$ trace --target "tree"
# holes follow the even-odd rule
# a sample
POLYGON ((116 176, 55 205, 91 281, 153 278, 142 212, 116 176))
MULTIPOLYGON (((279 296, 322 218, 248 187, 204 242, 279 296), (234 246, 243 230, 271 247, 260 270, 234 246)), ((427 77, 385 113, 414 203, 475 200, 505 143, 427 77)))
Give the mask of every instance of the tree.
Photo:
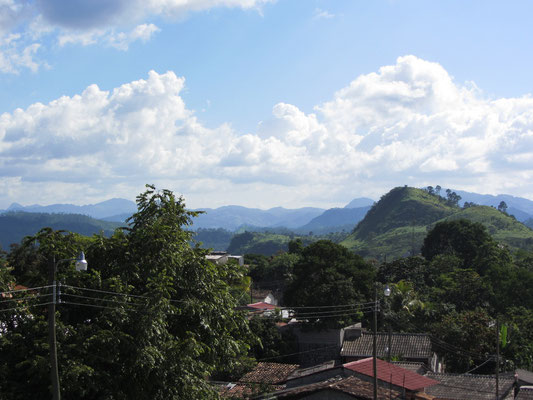
POLYGON ((446 221, 438 223, 433 228, 427 235, 421 249, 421 253, 426 259, 430 261, 439 254, 450 254, 455 255, 463 261, 463 268, 470 268, 481 250, 483 244, 487 244, 494 248, 496 244, 484 226, 479 223, 475 223, 465 219, 460 220, 446 221))
POLYGON ((508 207, 506 203, 504 202, 506 201, 501 201, 498 206, 498 210, 501 212, 506 214, 507 209, 508 207))
POLYGON ((435 188, 435 194, 438 196, 440 196, 441 189, 442 189, 440 185, 436 185, 435 188))
MULTIPOLYGON (((302 252, 300 258, 294 267, 294 279, 285 291, 284 300, 289 307, 311 307, 297 313, 297 317, 327 326, 340 326, 349 324, 357 319, 357 304, 366 301, 371 298, 372 288, 375 272, 373 266, 365 261, 359 256, 342 246, 326 240, 321 240, 307 246, 302 252), (322 306, 343 306, 336 311, 325 316, 322 306), (351 308, 345 306, 351 304, 355 305, 351 308)), ((336 308, 332 307, 330 311, 336 308)))
MULTIPOLYGON (((58 307, 57 329, 59 365, 63 397, 83 399, 106 398, 114 399, 147 398, 156 399, 217 398, 216 392, 207 381, 207 377, 236 370, 249 361, 246 355, 253 339, 244 316, 234 309, 235 300, 231 294, 231 284, 242 279, 243 273, 239 266, 231 263, 221 267, 205 260, 206 251, 190 245, 192 233, 187 229, 196 213, 186 210, 183 199, 166 190, 160 191, 148 185, 146 192, 137 197, 138 211, 130 218, 130 228, 117 232, 111 237, 95 236, 86 250, 91 269, 85 274, 78 273, 66 262, 58 270, 58 277, 62 284, 62 302, 58 307)), ((32 316, 22 319, 0 337, 0 353, 7 355, 0 360, 3 398, 47 398, 48 376, 47 349, 41 343, 46 340, 45 312, 41 307, 21 310, 32 316)), ((19 275, 38 282, 41 270, 47 270, 47 250, 68 248, 69 235, 47 232, 37 244, 29 239, 22 245, 29 251, 32 246, 36 254, 22 259, 15 257, 11 261, 32 261, 32 273, 19 275)), ((65 254, 61 249, 61 256, 70 257, 70 250, 65 254)), ((23 271, 20 265, 12 265, 16 269, 23 271)), ((7 316, 3 313, 2 327, 7 316)))

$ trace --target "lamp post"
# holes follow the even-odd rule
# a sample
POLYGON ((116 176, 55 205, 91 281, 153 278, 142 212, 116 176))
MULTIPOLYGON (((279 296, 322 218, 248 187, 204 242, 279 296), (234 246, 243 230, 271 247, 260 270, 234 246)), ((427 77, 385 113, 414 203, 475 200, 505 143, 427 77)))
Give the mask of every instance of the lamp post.
MULTIPOLYGON (((373 399, 376 400, 378 399, 378 389, 377 366, 377 313, 379 305, 377 294, 377 285, 374 285, 374 289, 373 326, 373 399)), ((391 295, 391 291, 388 285, 384 289, 384 295, 387 297, 391 295)), ((389 353, 390 351, 390 343, 389 344, 389 353)), ((388 341, 390 342, 390 336, 388 341)))
POLYGON ((55 318, 57 290, 56 289, 56 275, 57 265, 63 262, 72 261, 76 261, 76 271, 83 271, 87 270, 87 262, 84 253, 82 251, 77 258, 63 259, 56 261, 55 256, 54 256, 49 273, 49 284, 52 288, 52 300, 48 306, 48 322, 49 336, 50 358, 51 370, 50 375, 52 387, 53 400, 60 400, 60 386, 58 370, 57 352, 56 333, 56 322, 55 318))

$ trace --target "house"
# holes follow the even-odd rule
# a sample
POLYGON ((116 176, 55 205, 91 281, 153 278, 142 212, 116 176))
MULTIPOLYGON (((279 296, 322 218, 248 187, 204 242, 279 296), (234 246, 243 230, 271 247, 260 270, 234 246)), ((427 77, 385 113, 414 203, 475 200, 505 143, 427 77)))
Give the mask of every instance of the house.
POLYGON ((206 259, 218 265, 222 265, 226 264, 229 260, 235 260, 240 266, 244 266, 244 256, 240 255, 232 255, 224 251, 213 251, 206 255, 206 259))
MULTIPOLYGON (((417 392, 425 392, 427 388, 439 384, 439 381, 417 373, 382 360, 378 358, 376 361, 376 367, 378 382, 378 386, 388 387, 406 394, 406 398, 411 398, 417 392)), ((343 364, 343 367, 348 374, 352 374, 364 380, 373 381, 374 374, 373 369, 373 357, 363 359, 343 364)))
MULTIPOLYGON (((373 385, 354 376, 348 377, 338 377, 316 383, 296 387, 280 391, 263 398, 294 399, 328 399, 337 400, 348 399, 369 400, 373 399, 373 385)), ((378 399, 382 400, 399 399, 403 398, 399 392, 382 387, 378 387, 378 399)))
POLYGON ((222 397, 229 398, 240 398, 238 399, 254 398, 265 392, 276 392, 285 388, 285 383, 287 379, 300 366, 296 364, 288 364, 269 362, 259 362, 254 369, 240 378, 239 382, 227 384, 220 393, 222 397))
POLYGON ((300 367, 298 364, 289 364, 270 362, 259 362, 254 369, 243 376, 239 381, 242 383, 259 383, 275 385, 279 385, 284 384, 292 373, 300 367))
MULTIPOLYGON (((436 380, 440 383, 426 389, 426 393, 431 394, 437 400, 481 400, 490 399, 492 400, 496 398, 496 380, 494 375, 456 374, 427 372, 426 377, 436 380)), ((514 399, 514 390, 515 378, 507 376, 499 376, 499 399, 507 400, 514 399)))
POLYGON ((252 300, 254 300, 257 302, 262 302, 275 305, 278 305, 278 298, 274 295, 273 291, 266 289, 252 289, 251 287, 251 294, 252 300))
POLYGON ((515 400, 533 400, 533 386, 521 386, 516 397, 515 396, 515 400))
MULTIPOLYGON (((304 386, 326 382, 331 382, 353 376, 360 380, 373 385, 373 358, 364 359, 343 364, 337 364, 332 361, 314 367, 297 370, 290 375, 286 382, 286 388, 291 388, 304 386)), ((430 386, 439 384, 438 381, 388 362, 376 358, 378 386, 399 393, 407 398, 420 398, 421 394, 430 386)))
MULTIPOLYGON (((391 333, 377 332, 376 337, 377 344, 376 349, 377 357, 387 359, 389 355, 393 358, 399 358, 403 361, 423 363, 427 366, 429 370, 440 372, 442 369, 442 365, 432 347, 431 339, 428 334, 414 333, 391 333)), ((361 359, 373 356, 373 333, 356 327, 345 330, 345 336, 340 354, 345 362, 355 361, 361 359)))

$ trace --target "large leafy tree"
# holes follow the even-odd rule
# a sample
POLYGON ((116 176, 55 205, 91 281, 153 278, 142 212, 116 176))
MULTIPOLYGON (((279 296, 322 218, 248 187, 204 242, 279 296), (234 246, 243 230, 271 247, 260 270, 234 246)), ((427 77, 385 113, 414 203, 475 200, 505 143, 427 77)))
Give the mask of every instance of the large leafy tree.
MULTIPOLYGON (((62 303, 58 306, 57 327, 59 370, 64 398, 95 399, 117 399, 144 398, 157 399, 216 398, 217 394, 207 381, 208 376, 237 370, 245 362, 251 336, 244 316, 234 310, 235 300, 231 293, 231 284, 242 279, 243 272, 238 265, 219 266, 206 261, 204 250, 190 245, 192 234, 187 229, 196 213, 186 210, 183 199, 166 190, 158 191, 151 185, 137 198, 138 210, 131 218, 129 227, 117 232, 111 237, 96 236, 88 243, 84 243, 90 265, 88 273, 79 273, 67 262, 58 265, 58 278, 62 283, 62 303)), ((2 326, 8 327, 0 337, 0 351, 4 356, 1 361, 0 387, 5 398, 48 398, 48 352, 46 344, 46 313, 43 307, 18 308, 17 314, 1 313, 2 326), (9 316, 19 318, 16 324, 6 325, 9 316)), ((79 243, 68 235, 48 230, 33 238, 28 238, 10 259, 18 278, 32 285, 45 280, 52 253, 58 258, 67 258, 76 253, 79 243)))
POLYGON ((367 301, 371 298, 372 289, 375 273, 374 267, 359 256, 342 246, 326 240, 321 240, 311 244, 302 250, 299 259, 293 268, 293 280, 285 291, 284 300, 288 306, 309 308, 298 309, 297 317, 328 326, 339 326, 350 324, 362 316, 357 313, 359 303, 367 301))

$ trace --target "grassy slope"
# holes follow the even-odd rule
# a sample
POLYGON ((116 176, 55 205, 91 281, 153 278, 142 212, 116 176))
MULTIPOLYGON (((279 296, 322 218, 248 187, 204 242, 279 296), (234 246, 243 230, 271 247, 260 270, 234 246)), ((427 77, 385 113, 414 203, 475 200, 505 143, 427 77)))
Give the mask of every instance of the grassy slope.
POLYGON ((533 231, 511 217, 500 212, 492 207, 480 206, 462 209, 448 205, 444 199, 431 195, 420 189, 405 187, 400 187, 392 190, 381 199, 369 212, 366 218, 360 222, 352 234, 341 243, 363 256, 376 258, 380 260, 397 258, 407 255, 413 250, 417 254, 427 233, 435 223, 448 219, 456 219, 463 218, 482 223, 496 240, 506 244, 512 249, 520 248, 533 249, 533 231))

